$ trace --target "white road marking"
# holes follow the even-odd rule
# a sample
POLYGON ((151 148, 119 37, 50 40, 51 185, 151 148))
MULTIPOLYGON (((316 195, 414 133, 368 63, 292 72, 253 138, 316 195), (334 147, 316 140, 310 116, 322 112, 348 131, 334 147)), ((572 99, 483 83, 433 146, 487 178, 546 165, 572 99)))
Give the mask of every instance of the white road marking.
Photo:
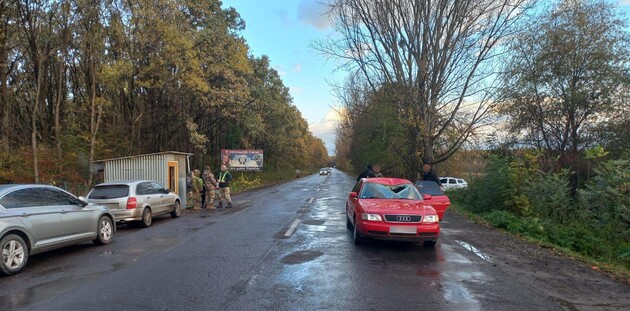
POLYGON ((300 222, 300 219, 298 218, 296 218, 292 223, 287 231, 284 235, 286 237, 290 237, 293 233, 297 227, 300 222))
POLYGON ((473 246, 465 242, 457 240, 456 242, 463 247, 468 250, 472 252, 479 257, 484 260, 488 262, 492 262, 491 257, 485 254, 473 246))
POLYGON ((308 200, 308 204, 309 204, 313 203, 314 199, 314 197, 311 197, 309 201, 308 200))

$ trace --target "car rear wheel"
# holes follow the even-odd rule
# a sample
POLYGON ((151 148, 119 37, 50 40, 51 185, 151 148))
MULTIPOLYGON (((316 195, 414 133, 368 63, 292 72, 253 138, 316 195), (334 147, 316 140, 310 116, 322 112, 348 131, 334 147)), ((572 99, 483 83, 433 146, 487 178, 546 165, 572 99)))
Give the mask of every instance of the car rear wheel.
POLYGON ((172 218, 176 218, 180 217, 181 213, 181 206, 179 201, 176 201, 175 203, 175 207, 171 213, 170 213, 172 218))
POLYGON ((349 230, 353 228, 352 221, 351 223, 350 219, 348 215, 348 211, 346 206, 346 226, 348 230, 349 228, 349 230))
POLYGON ((423 247, 430 248, 434 247, 436 245, 437 241, 424 241, 423 243, 423 247))
POLYGON ((364 239, 360 234, 357 229, 358 226, 356 224, 356 220, 355 218, 355 223, 353 227, 353 242, 355 245, 359 245, 363 243, 364 241, 364 239))
POLYGON ((144 209, 142 215, 141 225, 146 228, 146 227, 150 227, 152 223, 152 214, 150 208, 148 208, 148 207, 144 209))
POLYGON ((12 275, 21 272, 28 260, 28 248, 24 240, 19 235, 9 234, 0 240, 1 259, 0 262, 0 271, 6 275, 12 275))
POLYGON ((94 243, 100 245, 105 245, 111 243, 113 237, 114 229, 114 225, 111 219, 106 216, 102 216, 99 220, 97 230, 97 239, 94 240, 94 243))

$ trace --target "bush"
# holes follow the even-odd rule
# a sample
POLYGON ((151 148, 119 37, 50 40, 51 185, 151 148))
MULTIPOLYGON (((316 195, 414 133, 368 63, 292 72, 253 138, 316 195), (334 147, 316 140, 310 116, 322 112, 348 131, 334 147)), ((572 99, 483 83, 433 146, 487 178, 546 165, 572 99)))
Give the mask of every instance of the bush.
POLYGON ((523 187, 523 196, 527 197, 533 213, 537 216, 554 220, 560 222, 570 218, 575 209, 571 212, 570 207, 574 205, 570 196, 570 188, 568 179, 565 173, 554 174, 550 173, 542 175, 534 181, 527 181, 523 187))
POLYGON ((587 183, 585 189, 578 189, 578 198, 581 207, 592 215, 592 220, 597 230, 609 231, 613 234, 612 238, 618 239, 630 244, 630 161, 626 159, 620 160, 613 160, 606 162, 599 168, 595 169, 596 176, 592 177, 587 183))
POLYGON ((509 198, 512 186, 509 177, 509 166, 506 159, 496 156, 491 156, 488 163, 485 174, 471 181, 467 193, 464 197, 464 200, 472 211, 478 213, 499 209, 504 209, 505 203, 509 198))

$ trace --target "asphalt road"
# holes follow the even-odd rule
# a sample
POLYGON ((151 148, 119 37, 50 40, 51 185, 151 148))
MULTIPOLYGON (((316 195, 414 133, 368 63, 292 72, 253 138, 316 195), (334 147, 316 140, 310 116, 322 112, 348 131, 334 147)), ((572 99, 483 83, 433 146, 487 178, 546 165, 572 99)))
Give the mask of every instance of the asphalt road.
POLYGON ((345 227, 344 209, 346 195, 354 184, 354 178, 336 170, 329 176, 312 175, 287 183, 234 196, 235 208, 187 213, 177 220, 165 217, 156 220, 151 228, 143 229, 133 226, 120 227, 111 245, 95 246, 88 243, 31 257, 25 271, 18 275, 0 278, 0 310, 328 310, 630 310, 630 287, 609 278, 604 274, 555 253, 510 237, 498 231, 474 224, 461 217, 448 213, 442 223, 442 234, 435 249, 407 243, 388 243, 373 241, 357 248, 351 241, 351 234, 345 227))

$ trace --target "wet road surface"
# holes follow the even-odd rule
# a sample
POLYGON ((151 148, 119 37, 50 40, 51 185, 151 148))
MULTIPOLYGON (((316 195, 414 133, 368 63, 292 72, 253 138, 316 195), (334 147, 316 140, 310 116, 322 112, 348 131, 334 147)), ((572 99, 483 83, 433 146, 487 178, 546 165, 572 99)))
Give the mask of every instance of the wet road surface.
POLYGON ((442 234, 435 248, 424 248, 415 244, 372 241, 359 247, 353 245, 350 232, 345 228, 344 207, 347 194, 354 184, 354 178, 334 169, 333 174, 326 176, 313 175, 287 183, 234 196, 235 208, 187 213, 177 220, 166 217, 156 219, 152 227, 145 229, 129 226, 120 227, 111 245, 95 246, 88 243, 31 257, 24 273, 10 277, 0 277, 0 310, 320 310, 630 310, 630 287, 552 253, 522 254, 534 247, 493 230, 472 223, 461 217, 448 213, 442 223, 442 234), (540 262, 551 263, 561 268, 544 267, 540 262))

